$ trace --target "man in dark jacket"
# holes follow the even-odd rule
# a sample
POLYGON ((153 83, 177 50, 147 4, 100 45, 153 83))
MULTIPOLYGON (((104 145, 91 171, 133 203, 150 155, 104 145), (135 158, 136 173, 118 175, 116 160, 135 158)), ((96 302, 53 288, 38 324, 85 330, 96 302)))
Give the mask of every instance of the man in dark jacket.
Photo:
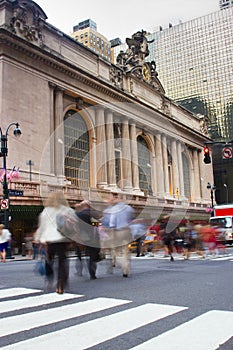
POLYGON ((89 201, 84 201, 79 204, 75 208, 78 216, 80 220, 80 242, 85 248, 85 254, 89 257, 88 268, 91 279, 96 279, 96 275, 97 263, 99 259, 100 247, 100 241, 99 237, 98 228, 96 225, 97 220, 96 216, 92 210, 91 206, 89 201))

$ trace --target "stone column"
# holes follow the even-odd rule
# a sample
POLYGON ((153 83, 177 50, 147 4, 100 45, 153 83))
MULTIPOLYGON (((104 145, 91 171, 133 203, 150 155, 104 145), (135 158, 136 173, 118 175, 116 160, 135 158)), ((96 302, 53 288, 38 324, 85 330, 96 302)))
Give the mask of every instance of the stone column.
POLYGON ((204 199, 204 192, 206 191, 203 191, 204 178, 203 173, 203 168, 202 163, 203 165, 203 159, 202 150, 197 150, 198 154, 198 158, 199 170, 200 186, 200 199, 204 199))
POLYGON ((130 138, 131 148, 132 166, 132 181, 133 191, 138 192, 140 191, 141 193, 139 186, 139 177, 138 158, 137 137, 136 132, 136 126, 135 122, 131 121, 130 124, 130 138))
POLYGON ((106 154, 106 143, 105 126, 105 122, 104 111, 103 107, 97 107, 96 110, 96 165, 97 187, 99 188, 103 188, 107 186, 107 173, 106 154))
POLYGON ((125 191, 130 190, 132 190, 132 176, 131 157, 130 145, 129 132, 129 124, 127 119, 125 117, 122 122, 122 164, 123 184, 123 188, 125 191))
POLYGON ((114 139, 113 118, 113 114, 111 110, 106 111, 106 140, 107 160, 107 172, 108 178, 107 176, 108 182, 108 186, 112 189, 116 189, 116 183, 115 162, 115 152, 114 139))
POLYGON ((193 152, 193 156, 194 178, 194 198, 196 201, 200 201, 201 196, 200 187, 200 173, 199 166, 198 151, 196 148, 193 152))
POLYGON ((157 192, 158 196, 164 196, 164 171, 163 167, 162 148, 161 137, 161 133, 157 133, 155 137, 155 143, 156 147, 155 148, 156 160, 157 178, 157 192))
POLYGON ((54 100, 54 93, 56 85, 53 83, 49 82, 49 86, 50 90, 49 89, 50 95, 50 140, 49 144, 50 150, 50 170, 51 174, 54 174, 55 172, 55 158, 54 160, 55 154, 54 148, 55 142, 54 135, 55 119, 54 100))
POLYGON ((183 166, 182 151, 182 147, 181 142, 178 141, 177 146, 177 150, 178 164, 179 180, 180 186, 179 195, 182 199, 184 196, 184 175, 183 166))
POLYGON ((175 139, 173 139, 171 143, 171 148, 172 162, 172 166, 173 184, 173 193, 174 197, 178 197, 179 195, 180 189, 179 178, 178 165, 177 148, 177 144, 175 139))
POLYGON ((164 189, 165 195, 169 195, 170 193, 169 184, 169 180, 168 163, 168 156, 167 143, 167 139, 166 135, 162 134, 162 139, 161 137, 162 145, 162 150, 163 160, 164 178, 164 189))
POLYGON ((190 202, 194 202, 195 200, 195 187, 194 170, 194 154, 193 156, 194 151, 193 150, 189 150, 189 152, 191 159, 190 180, 190 202))
POLYGON ((55 137, 54 148, 54 157, 55 171, 55 175, 61 180, 64 176, 64 152, 65 154, 64 147, 64 135, 63 114, 63 89, 56 87, 55 92, 55 120, 54 127, 55 131, 54 133, 55 137))

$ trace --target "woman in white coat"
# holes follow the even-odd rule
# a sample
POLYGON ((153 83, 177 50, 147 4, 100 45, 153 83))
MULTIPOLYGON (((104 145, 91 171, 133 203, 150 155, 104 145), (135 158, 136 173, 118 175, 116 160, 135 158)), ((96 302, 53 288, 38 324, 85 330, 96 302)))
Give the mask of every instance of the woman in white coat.
POLYGON ((9 230, 4 228, 5 226, 2 224, 0 224, 0 252, 1 260, 2 262, 6 262, 6 254, 9 242, 11 238, 11 234, 9 230))
POLYGON ((56 220, 57 214, 61 212, 64 206, 69 206, 68 202, 61 191, 56 192, 52 192, 48 197, 45 203, 45 207, 39 217, 39 223, 37 231, 36 230, 35 240, 46 246, 47 256, 47 262, 49 269, 47 271, 48 287, 49 289, 53 287, 54 273, 55 275, 54 266, 54 260, 56 255, 58 258, 57 281, 56 291, 58 294, 62 294, 67 283, 68 279, 69 270, 67 257, 66 255, 68 242, 71 242, 57 230, 57 225, 56 220))

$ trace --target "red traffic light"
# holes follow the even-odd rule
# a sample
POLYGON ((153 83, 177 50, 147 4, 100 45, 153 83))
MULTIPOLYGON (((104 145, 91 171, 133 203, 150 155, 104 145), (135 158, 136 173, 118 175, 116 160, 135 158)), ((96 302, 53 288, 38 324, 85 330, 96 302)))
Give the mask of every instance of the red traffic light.
POLYGON ((209 147, 205 146, 204 149, 204 163, 209 164, 211 163, 210 152, 209 147))

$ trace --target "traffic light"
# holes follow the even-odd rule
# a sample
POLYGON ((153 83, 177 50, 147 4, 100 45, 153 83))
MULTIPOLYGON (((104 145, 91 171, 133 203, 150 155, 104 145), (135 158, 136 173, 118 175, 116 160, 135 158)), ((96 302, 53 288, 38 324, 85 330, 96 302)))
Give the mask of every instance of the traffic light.
POLYGON ((210 152, 209 148, 206 146, 204 148, 204 162, 205 164, 209 164, 211 163, 210 152))

